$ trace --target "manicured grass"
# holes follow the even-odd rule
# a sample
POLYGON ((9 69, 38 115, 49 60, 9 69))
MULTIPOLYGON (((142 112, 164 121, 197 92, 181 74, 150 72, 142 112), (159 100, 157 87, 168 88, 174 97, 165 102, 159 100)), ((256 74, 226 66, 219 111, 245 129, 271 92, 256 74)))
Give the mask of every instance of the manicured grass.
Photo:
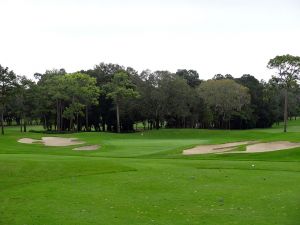
POLYGON ((223 143, 246 140, 267 141, 281 140, 300 141, 300 121, 291 121, 289 129, 291 132, 284 134, 281 126, 268 129, 259 129, 243 131, 201 130, 188 129, 174 130, 166 129, 127 134, 99 133, 94 132, 86 133, 55 135, 47 135, 40 133, 20 133, 17 127, 7 128, 5 136, 0 136, 0 224, 7 225, 13 224, 43 225, 128 224, 136 225, 147 224, 163 225, 172 224, 211 224, 274 225, 298 225, 300 220, 300 148, 266 153, 183 156, 181 150, 201 144, 223 143), (21 137, 40 138, 44 136, 76 137, 90 144, 101 144, 101 149, 97 151, 83 152, 72 151, 72 147, 47 147, 40 144, 27 145, 16 142, 21 137))

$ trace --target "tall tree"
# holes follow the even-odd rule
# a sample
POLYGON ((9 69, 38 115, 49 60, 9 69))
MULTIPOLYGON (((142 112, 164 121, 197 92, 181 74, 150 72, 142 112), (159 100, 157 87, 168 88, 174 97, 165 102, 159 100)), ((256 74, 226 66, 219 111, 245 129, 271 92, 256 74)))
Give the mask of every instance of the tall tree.
POLYGON ((288 92, 291 87, 299 80, 300 70, 300 57, 298 56, 293 56, 288 54, 286 55, 277 56, 274 58, 269 60, 267 67, 270 69, 275 69, 277 70, 277 74, 273 77, 277 82, 277 83, 281 85, 284 90, 284 132, 288 131, 287 130, 288 108, 288 92))
POLYGON ((192 87, 195 87, 199 85, 201 81, 199 79, 199 75, 197 71, 193 70, 179 69, 178 71, 177 69, 176 75, 178 75, 178 76, 183 78, 183 79, 187 80, 187 84, 192 87))
POLYGON ((117 132, 120 133, 120 116, 119 107, 122 100, 128 98, 133 97, 135 98, 139 96, 139 93, 135 90, 136 88, 129 78, 128 73, 124 71, 120 71, 113 75, 114 76, 111 82, 104 86, 105 89, 109 98, 113 99, 114 102, 116 106, 117 129, 117 132))
MULTIPOLYGON (((84 115, 83 110, 89 105, 94 105, 98 104, 99 89, 96 85, 96 79, 89 76, 89 75, 81 73, 75 73, 71 74, 67 74, 62 77, 63 86, 65 87, 65 93, 68 97, 69 102, 69 106, 65 108, 64 116, 70 120, 70 129, 73 129, 73 120, 76 118, 77 131, 79 131, 79 116, 84 115)), ((85 125, 88 126, 88 124, 85 125)))
POLYGON ((195 93, 194 89, 189 86, 187 80, 174 74, 170 74, 169 76, 162 76, 158 83, 159 85, 159 89, 160 93, 159 97, 162 102, 162 107, 168 127, 177 128, 184 128, 188 125, 187 121, 191 116, 191 105, 193 104, 193 100, 195 96, 196 91, 195 93))
POLYGON ((36 73, 34 76, 38 81, 38 89, 40 94, 39 98, 40 100, 39 109, 41 114, 43 114, 45 125, 53 122, 56 126, 56 131, 61 131, 63 128, 62 124, 63 120, 62 113, 64 105, 63 104, 67 99, 65 92, 64 82, 62 77, 67 73, 64 69, 57 70, 59 69, 54 69, 52 70, 48 70, 43 74, 36 73), (55 110, 52 109, 55 107, 55 110))
MULTIPOLYGON (((116 119, 112 114, 112 110, 113 102, 111 98, 107 98, 107 92, 101 91, 99 97, 99 102, 102 104, 97 106, 92 106, 89 108, 90 114, 89 120, 97 130, 100 130, 100 123, 102 127, 102 131, 108 130, 111 131, 113 125, 116 119)), ((121 70, 125 70, 124 67, 117 64, 108 63, 108 64, 102 62, 94 67, 93 69, 81 72, 88 74, 92 77, 96 78, 97 82, 97 86, 100 88, 105 85, 112 81, 114 74, 121 70)))
POLYGON ((230 79, 223 79, 219 80, 210 80, 202 83, 199 88, 199 93, 202 98, 207 105, 216 113, 218 123, 216 126, 224 128, 227 126, 222 122, 228 122, 228 127, 230 130, 230 124, 232 113, 241 111, 242 107, 250 103, 250 97, 248 88, 241 85, 230 79))
MULTIPOLYGON (((163 105, 158 82, 158 77, 157 72, 153 73, 149 70, 146 70, 141 72, 140 77, 143 82, 138 86, 137 87, 141 97, 142 98, 138 99, 139 103, 139 110, 142 114, 143 118, 143 121, 147 120, 149 129, 152 129, 155 122, 155 126, 158 130, 159 126, 159 120, 163 117, 162 112, 163 105)), ((144 126, 146 125, 144 121, 144 126)))
POLYGON ((17 77, 14 72, 9 70, 8 67, 5 68, 0 65, 0 113, 1 119, 0 117, 1 123, 1 132, 3 136, 4 134, 4 113, 9 97, 13 92, 13 88, 17 85, 17 77))
POLYGON ((18 84, 17 88, 15 88, 16 92, 14 100, 15 100, 16 104, 14 108, 14 110, 18 112, 18 114, 20 121, 21 133, 22 131, 22 125, 23 127, 24 132, 26 132, 26 126, 28 121, 27 120, 35 115, 36 102, 36 98, 37 94, 35 91, 35 83, 29 79, 28 79, 24 76, 18 76, 18 84))

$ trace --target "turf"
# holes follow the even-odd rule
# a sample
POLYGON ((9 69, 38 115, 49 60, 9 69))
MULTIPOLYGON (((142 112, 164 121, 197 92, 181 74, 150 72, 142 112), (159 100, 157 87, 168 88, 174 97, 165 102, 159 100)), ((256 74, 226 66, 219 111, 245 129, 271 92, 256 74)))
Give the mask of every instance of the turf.
MULTIPOLYGON (((189 129, 173 130, 166 129, 126 134, 100 133, 95 132, 57 135, 47 135, 40 133, 20 133, 17 127, 6 128, 6 136, 0 136, 0 225, 41 225, 130 224, 135 225, 148 224, 162 225, 171 224, 187 224, 262 225, 276 224, 285 225, 298 225, 300 220, 300 148, 266 153, 183 156, 181 150, 201 144, 223 143, 246 140, 267 141, 281 140, 300 141, 300 121, 289 121, 289 133, 283 134, 281 125, 268 129, 260 129, 240 131, 205 130, 189 129), (76 137, 90 144, 101 144, 101 150, 86 152, 71 151, 73 147, 47 147, 40 144, 29 145, 18 143, 17 139, 25 137, 40 138, 44 136, 76 137)), ((29 129, 38 129, 37 126, 29 129)))

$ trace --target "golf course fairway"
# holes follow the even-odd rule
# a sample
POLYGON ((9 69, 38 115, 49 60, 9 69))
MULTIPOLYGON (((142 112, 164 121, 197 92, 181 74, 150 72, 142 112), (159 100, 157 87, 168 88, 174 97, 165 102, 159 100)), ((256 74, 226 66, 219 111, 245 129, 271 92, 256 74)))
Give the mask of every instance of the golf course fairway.
MULTIPOLYGON (((263 142, 283 141, 300 142, 300 120, 289 122, 288 133, 283 133, 281 125, 268 129, 261 129, 237 131, 231 130, 165 129, 123 134, 95 132, 54 135, 34 132, 20 133, 18 127, 7 127, 5 136, 0 136, 0 225, 80 225, 95 224, 112 225, 116 224, 137 225, 151 224, 156 225, 235 225, 300 225, 300 147, 278 151, 254 153, 238 153, 246 150, 244 145, 238 146, 234 153, 218 154, 182 155, 183 150, 200 145, 207 145, 246 141, 263 142), (75 146, 96 145, 100 148, 93 151, 73 151, 74 146, 47 146, 38 142, 31 144, 18 143, 21 138, 41 139, 44 137, 53 137, 76 138, 86 144, 75 146)), ((32 127, 28 129, 38 129, 38 127, 32 127)))

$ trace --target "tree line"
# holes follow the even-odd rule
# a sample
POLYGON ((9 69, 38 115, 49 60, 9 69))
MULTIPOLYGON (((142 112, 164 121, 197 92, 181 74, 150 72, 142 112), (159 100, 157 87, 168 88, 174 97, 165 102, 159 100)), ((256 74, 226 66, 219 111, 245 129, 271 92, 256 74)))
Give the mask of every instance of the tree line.
POLYGON ((63 69, 48 70, 44 73, 36 73, 33 80, 17 75, 9 68, 0 66, 0 93, 1 133, 4 134, 4 125, 18 124, 23 132, 27 132, 27 125, 35 122, 43 125, 46 130, 59 132, 90 131, 130 132, 136 129, 135 125, 140 124, 145 129, 176 128, 202 128, 235 129, 265 128, 284 120, 286 129, 286 121, 299 115, 300 88, 297 82, 300 71, 300 56, 282 55, 271 59, 267 66, 271 69, 275 69, 276 74, 268 81, 258 80, 252 75, 246 73, 237 79, 229 74, 217 74, 211 79, 205 81, 199 78, 199 74, 194 70, 179 69, 175 74, 168 71, 155 71, 145 70, 140 73, 130 67, 126 67, 116 64, 101 63, 90 70, 82 70, 75 73, 68 73, 63 69))

